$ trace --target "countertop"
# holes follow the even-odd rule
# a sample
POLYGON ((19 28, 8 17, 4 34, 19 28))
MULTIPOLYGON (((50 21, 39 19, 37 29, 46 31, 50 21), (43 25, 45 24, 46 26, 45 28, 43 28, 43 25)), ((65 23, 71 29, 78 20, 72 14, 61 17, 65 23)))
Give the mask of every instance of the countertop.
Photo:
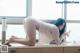
POLYGON ((48 44, 37 44, 34 46, 28 46, 20 44, 10 44, 13 45, 8 48, 37 48, 50 47, 80 47, 80 43, 76 43, 66 42, 68 43, 64 43, 60 45, 48 44))
POLYGON ((10 48, 38 48, 51 47, 80 47, 80 42, 65 42, 59 45, 51 44, 37 44, 34 46, 30 46, 19 44, 15 43, 11 43, 11 46, 7 46, 10 48))

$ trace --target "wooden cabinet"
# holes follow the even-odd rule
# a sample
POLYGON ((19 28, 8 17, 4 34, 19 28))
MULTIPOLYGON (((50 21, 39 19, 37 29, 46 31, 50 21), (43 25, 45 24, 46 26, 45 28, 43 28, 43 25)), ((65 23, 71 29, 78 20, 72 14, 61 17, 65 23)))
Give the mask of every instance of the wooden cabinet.
POLYGON ((47 47, 49 48, 45 47, 47 48, 42 48, 42 53, 63 53, 63 48, 59 47, 49 47, 51 48, 47 47))
POLYGON ((59 47, 60 48, 54 47, 44 47, 42 48, 22 48, 18 49, 18 53, 63 53, 63 48, 59 47))
POLYGON ((18 53, 17 49, 15 48, 9 48, 8 51, 8 53, 18 53))
POLYGON ((19 50, 18 48, 18 53, 42 53, 41 48, 20 48, 19 50))
POLYGON ((39 47, 41 48, 37 47, 39 48, 32 47, 30 48, 9 48, 9 52, 7 53, 80 53, 80 47, 39 47))
POLYGON ((80 47, 64 47, 64 53, 80 53, 80 47))

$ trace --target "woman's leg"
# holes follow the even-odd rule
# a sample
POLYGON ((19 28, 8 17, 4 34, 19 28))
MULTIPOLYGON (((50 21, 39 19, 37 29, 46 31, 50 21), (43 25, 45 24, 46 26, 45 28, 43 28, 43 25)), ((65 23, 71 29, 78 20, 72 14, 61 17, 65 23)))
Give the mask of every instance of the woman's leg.
POLYGON ((29 37, 29 41, 33 44, 35 44, 36 40, 36 20, 35 20, 31 18, 26 18, 24 21, 24 29, 27 37, 28 36, 29 37))
POLYGON ((14 38, 14 36, 13 36, 9 39, 10 40, 5 43, 4 44, 8 45, 10 43, 14 43, 12 42, 17 43, 18 43, 31 46, 34 46, 36 41, 36 20, 35 20, 31 18, 26 18, 24 21, 24 27, 26 35, 27 36, 28 34, 29 40, 25 39, 19 39, 21 38, 17 39, 19 38, 14 38))

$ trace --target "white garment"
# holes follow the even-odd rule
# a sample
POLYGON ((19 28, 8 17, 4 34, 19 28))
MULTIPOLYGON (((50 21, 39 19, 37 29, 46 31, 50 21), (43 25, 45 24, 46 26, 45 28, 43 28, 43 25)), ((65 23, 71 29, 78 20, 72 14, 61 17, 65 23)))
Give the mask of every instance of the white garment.
MULTIPOLYGON (((27 18, 25 19, 26 23, 28 23, 28 27, 30 26, 30 27, 33 27, 34 29, 35 30, 38 29, 40 35, 39 35, 39 42, 38 42, 39 44, 49 44, 52 41, 55 40, 57 43, 59 43, 59 30, 56 25, 52 24, 41 21, 40 20, 37 20, 30 17, 28 19, 27 18), (28 22, 29 22, 29 23, 28 22), (33 25, 32 25, 33 24, 33 25)), ((30 30, 31 30, 31 29, 30 30)))
POLYGON ((40 33, 39 38, 39 44, 49 44, 52 40, 56 40, 59 35, 59 31, 57 27, 53 24, 47 23, 41 21, 40 23, 39 21, 39 35, 40 33))

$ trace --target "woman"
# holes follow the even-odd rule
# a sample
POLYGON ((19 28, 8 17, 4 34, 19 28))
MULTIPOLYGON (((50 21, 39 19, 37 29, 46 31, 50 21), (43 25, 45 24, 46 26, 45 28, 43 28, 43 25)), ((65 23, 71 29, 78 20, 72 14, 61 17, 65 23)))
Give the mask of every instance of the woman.
POLYGON ((5 43, 3 44, 9 45, 9 43, 18 43, 31 46, 34 46, 36 42, 36 29, 38 31, 40 35, 39 36, 39 42, 37 43, 42 44, 47 44, 45 43, 50 44, 55 44, 53 43, 58 44, 60 44, 64 38, 63 37, 63 36, 66 37, 67 33, 63 33, 65 32, 66 23, 64 19, 60 18, 54 23, 56 24, 52 24, 48 23, 38 20, 34 19, 30 17, 29 17, 25 19, 24 22, 24 27, 26 35, 27 36, 29 37, 28 41, 27 39, 21 39, 14 36, 13 36, 5 43), (66 35, 63 35, 64 34, 66 35))

